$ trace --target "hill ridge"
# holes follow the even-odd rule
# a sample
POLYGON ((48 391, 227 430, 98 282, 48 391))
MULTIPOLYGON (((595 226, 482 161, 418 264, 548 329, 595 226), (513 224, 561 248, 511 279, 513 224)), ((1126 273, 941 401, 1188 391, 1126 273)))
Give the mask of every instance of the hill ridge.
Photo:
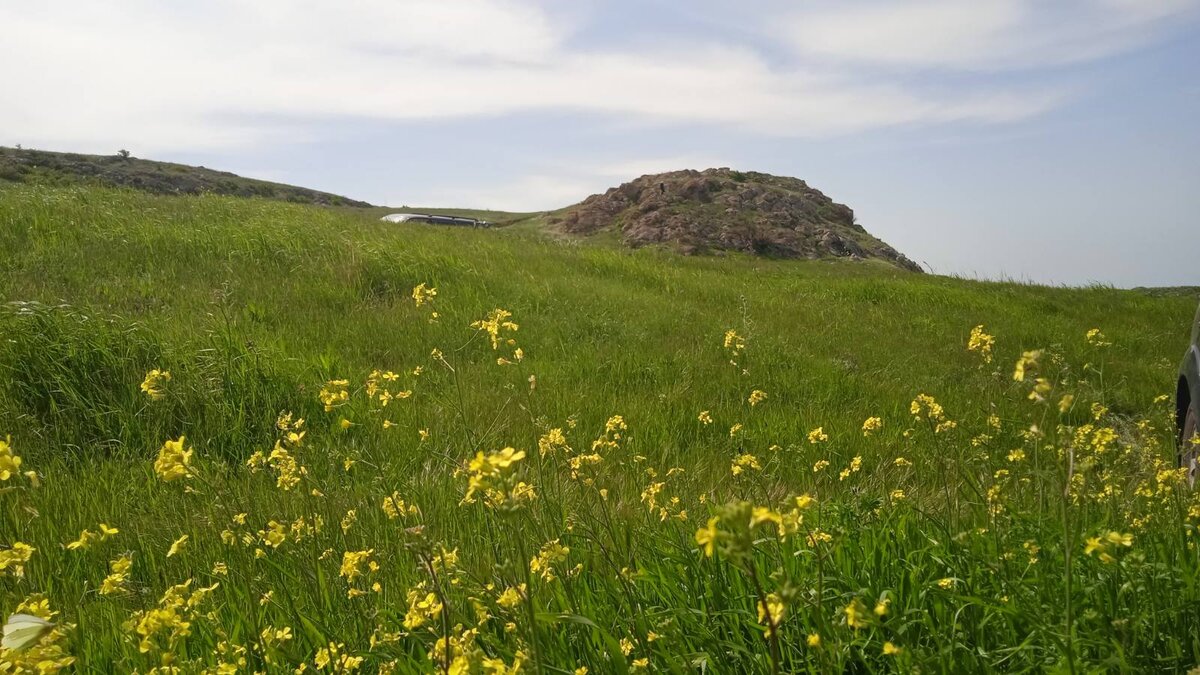
POLYGON ((336 206, 371 207, 369 203, 318 190, 246 177, 205 167, 150 160, 120 155, 91 155, 0 146, 0 181, 25 182, 40 182, 58 185, 88 183, 112 187, 127 187, 158 194, 197 194, 208 193, 244 197, 260 197, 296 203, 336 206))

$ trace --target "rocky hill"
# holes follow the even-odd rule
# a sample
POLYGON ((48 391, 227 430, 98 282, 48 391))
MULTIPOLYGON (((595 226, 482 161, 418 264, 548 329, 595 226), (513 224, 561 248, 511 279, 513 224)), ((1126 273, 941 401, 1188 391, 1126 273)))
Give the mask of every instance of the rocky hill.
POLYGON ((209 193, 246 197, 260 197, 299 203, 342 206, 366 207, 370 204, 333 194, 300 187, 247 178, 232 173, 195 166, 148 160, 119 155, 89 155, 0 147, 0 186, 5 180, 15 182, 34 182, 61 185, 83 183, 115 187, 128 187, 160 194, 192 194, 209 193))
POLYGON ((701 171, 687 170, 644 176, 597 195, 559 213, 553 225, 568 234, 587 235, 617 230, 626 244, 637 247, 662 243, 688 254, 718 251, 738 251, 770 257, 815 259, 836 257, 885 260, 903 269, 920 272, 921 267, 862 228, 849 207, 835 202, 800 179, 720 168, 701 171))

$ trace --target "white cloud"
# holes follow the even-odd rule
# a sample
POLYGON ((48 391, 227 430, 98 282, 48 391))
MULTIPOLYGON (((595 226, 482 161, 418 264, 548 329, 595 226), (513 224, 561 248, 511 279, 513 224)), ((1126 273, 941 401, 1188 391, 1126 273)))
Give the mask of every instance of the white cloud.
POLYGON ((231 148, 303 134, 306 122, 333 118, 403 120, 493 116, 533 110, 579 110, 652 123, 709 124, 780 136, 813 137, 902 124, 1005 122, 1034 115, 1056 104, 1060 95, 1039 89, 976 86, 937 96, 896 85, 869 83, 831 71, 772 65, 755 49, 711 42, 680 42, 637 51, 568 47, 575 25, 538 6, 515 0, 355 0, 347 2, 264 0, 224 0, 191 6, 139 0, 99 3, 86 0, 52 0, 0 5, 6 37, 0 44, 0 86, 7 96, 0 108, 0 127, 7 132, 6 142, 101 151, 132 145, 140 153, 231 148))
POLYGON ((770 24, 768 30, 781 37, 799 53, 847 63, 983 71, 1060 65, 1090 61, 1131 49, 1148 41, 1170 23, 1186 18, 1197 9, 1197 0, 1070 0, 1051 2, 1040 0, 911 0, 903 2, 834 3, 806 7, 770 24))

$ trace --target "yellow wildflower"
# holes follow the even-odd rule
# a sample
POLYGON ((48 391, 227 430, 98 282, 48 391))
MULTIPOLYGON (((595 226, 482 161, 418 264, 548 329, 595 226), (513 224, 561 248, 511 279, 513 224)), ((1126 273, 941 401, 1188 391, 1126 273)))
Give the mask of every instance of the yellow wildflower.
POLYGON ((865 607, 859 599, 855 598, 852 602, 847 605, 843 610, 846 618, 846 623, 849 627, 857 630, 868 626, 868 613, 865 607))
POLYGON ((343 379, 328 380, 318 393, 318 397, 324 406, 325 412, 330 412, 335 408, 345 404, 349 399, 349 392, 347 388, 350 381, 343 379))
POLYGON ((428 286, 424 283, 422 283, 412 289, 412 297, 416 306, 420 307, 425 304, 431 303, 433 298, 436 297, 438 292, 436 287, 428 286))
POLYGON ((131 554, 127 553, 110 562, 110 573, 103 581, 100 588, 100 594, 105 595, 110 595, 123 591, 130 578, 133 562, 131 554))
POLYGON ((730 353, 731 359, 736 359, 745 348, 746 344, 745 339, 734 330, 730 329, 725 332, 723 343, 724 348, 730 353))
POLYGON ((863 436, 869 436, 883 427, 883 420, 879 417, 869 417, 864 422, 862 426, 863 436))
POLYGON ((973 327, 969 338, 967 347, 968 351, 978 352, 985 363, 991 363, 992 359, 992 349, 994 345, 994 336, 985 333, 983 324, 973 327))
POLYGON ((1131 547, 1133 539, 1132 534, 1125 534, 1115 531, 1111 531, 1096 537, 1088 538, 1085 545, 1085 555, 1096 555, 1103 563, 1111 563, 1117 561, 1113 553, 1121 547, 1131 547))
POLYGON ((571 449, 561 428, 553 428, 539 438, 538 444, 540 456, 544 457, 549 454, 555 454, 561 451, 569 453, 571 449))
POLYGON ((183 547, 189 539, 189 535, 185 534, 172 542, 167 554, 167 558, 172 557, 182 550, 183 547))
POLYGON ((259 536, 265 544, 273 548, 277 548, 287 540, 287 533, 283 524, 272 519, 267 525, 266 529, 258 532, 259 536))
POLYGON ((709 519, 706 526, 697 530, 695 537, 696 543, 703 548, 704 554, 708 557, 712 557, 714 553, 714 548, 719 536, 717 525, 719 521, 719 517, 715 516, 709 519))
POLYGON ((760 524, 768 522, 775 523, 777 527, 783 528, 783 519, 781 515, 768 507, 753 507, 751 514, 750 526, 755 527, 760 524))
POLYGON ((541 576, 544 581, 551 582, 555 580, 554 565, 564 562, 570 552, 570 548, 559 543, 558 538, 543 545, 539 552, 530 562, 530 572, 541 576))
POLYGON ((345 551, 343 555, 343 559, 338 576, 345 577, 348 582, 352 582, 360 576, 364 575, 363 566, 371 563, 370 559, 373 554, 373 549, 359 551, 345 551))
POLYGON ((874 614, 879 617, 883 617, 887 615, 891 599, 890 597, 882 597, 876 604, 874 608, 874 614))
POLYGON ((740 475, 745 469, 761 470, 761 465, 758 460, 754 455, 747 453, 743 453, 734 458, 731 465, 731 471, 733 475, 740 475))
POLYGON ((443 606, 436 595, 431 592, 422 594, 421 588, 417 587, 409 591, 407 596, 409 607, 403 622, 404 627, 409 630, 413 630, 423 625, 437 616, 442 610, 443 606))
POLYGON ((184 450, 185 437, 181 436, 176 440, 167 440, 160 449, 154 465, 154 471, 163 482, 171 482, 181 478, 186 478, 190 476, 191 468, 192 449, 184 450))
POLYGON ((772 593, 758 603, 758 622, 766 627, 765 637, 769 638, 773 636, 775 628, 779 625, 783 618, 785 611, 785 604, 777 593, 772 593))
POLYGON ((1099 328, 1093 328, 1088 330, 1085 336, 1086 341, 1092 346, 1097 347, 1106 347, 1111 345, 1112 343, 1106 340, 1105 336, 1099 328))
POLYGON ((165 395, 163 388, 167 382, 171 381, 171 375, 169 371, 154 369, 148 372, 140 386, 141 391, 142 391, 153 400, 161 400, 165 395))
POLYGON ((1023 382, 1028 372, 1036 369, 1043 354, 1041 350, 1025 351, 1015 365, 1013 376, 1013 381, 1023 382))
POLYGON ((810 444, 815 444, 827 441, 830 437, 824 432, 823 427, 819 427, 810 431, 807 436, 807 439, 810 444))
POLYGON ((396 519, 405 516, 415 515, 419 512, 416 506, 407 504, 400 496, 398 492, 393 492, 391 496, 385 497, 382 502, 382 509, 389 519, 396 519))
POLYGON ((1064 394, 1061 398, 1058 404, 1059 413, 1065 414, 1073 406, 1075 396, 1071 394, 1064 394))
POLYGON ((523 583, 518 587, 509 587, 504 590, 497 599, 497 604, 502 607, 508 609, 513 609, 519 606, 523 600, 526 588, 523 583))
POLYGON ((487 334, 493 350, 497 350, 502 342, 512 345, 512 339, 504 337, 504 331, 515 332, 520 328, 517 324, 509 320, 512 316, 511 312, 501 309, 495 309, 488 313, 485 319, 472 322, 471 327, 487 334))
POLYGON ((26 566, 36 549, 30 545, 17 541, 8 549, 4 550, 0 550, 0 573, 7 572, 17 578, 23 578, 26 566))
POLYGON ((481 494, 486 504, 492 508, 515 509, 523 503, 535 499, 536 494, 532 487, 523 482, 516 481, 513 474, 516 463, 525 458, 526 452, 507 447, 487 456, 481 451, 467 464, 468 482, 468 489, 461 502, 465 504, 474 503, 477 494, 481 494))
POLYGON ((0 481, 7 481, 13 474, 18 472, 21 464, 21 457, 17 456, 11 445, 11 436, 7 436, 2 440, 0 440, 0 481))

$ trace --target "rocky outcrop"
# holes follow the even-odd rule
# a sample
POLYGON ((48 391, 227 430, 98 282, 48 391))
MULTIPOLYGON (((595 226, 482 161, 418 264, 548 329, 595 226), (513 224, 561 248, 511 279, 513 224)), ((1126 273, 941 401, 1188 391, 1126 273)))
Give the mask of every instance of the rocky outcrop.
POLYGON ((921 272, 920 266, 858 226, 851 208, 838 203, 799 179, 720 168, 701 171, 687 170, 644 176, 594 196, 562 212, 555 225, 567 234, 586 235, 617 228, 626 244, 636 247, 656 244, 667 245, 689 254, 719 251, 737 251, 778 258, 879 258, 907 270, 921 272))

